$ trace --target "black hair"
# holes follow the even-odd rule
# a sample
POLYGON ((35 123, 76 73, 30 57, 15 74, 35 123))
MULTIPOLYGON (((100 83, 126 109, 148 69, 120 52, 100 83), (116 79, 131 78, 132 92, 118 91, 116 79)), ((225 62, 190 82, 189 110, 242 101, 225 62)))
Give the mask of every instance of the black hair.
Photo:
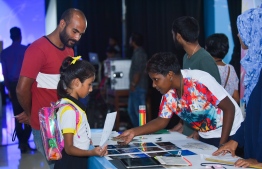
POLYGON ((65 58, 60 68, 60 79, 58 83, 57 90, 58 96, 61 98, 68 96, 67 90, 65 89, 69 88, 70 90, 71 86, 70 87, 71 83, 74 79, 78 78, 82 84, 86 79, 95 76, 95 70, 94 66, 87 61, 83 60, 77 60, 74 64, 70 63, 74 60, 73 59, 72 57, 68 57, 66 58, 65 58))
POLYGON ((148 60, 146 68, 147 73, 152 73, 161 74, 165 76, 171 71, 175 73, 176 74, 180 74, 180 67, 179 62, 175 54, 168 52, 164 52, 162 53, 157 53, 155 54, 148 60))
POLYGON ((199 26, 198 22, 195 18, 188 16, 183 16, 174 20, 174 21, 172 25, 172 29, 175 34, 175 36, 178 32, 186 42, 188 42, 193 43, 197 41, 199 36, 199 26))
POLYGON ((218 58, 223 59, 228 52, 229 46, 229 44, 228 39, 226 35, 221 33, 215 33, 217 34, 213 34, 207 38, 205 43, 206 49, 210 54, 212 56, 218 58))
POLYGON ((131 38, 133 42, 136 42, 134 43, 138 46, 142 46, 144 41, 143 36, 142 34, 135 32, 131 34, 131 38))
POLYGON ((21 37, 21 32, 20 28, 16 27, 12 27, 10 30, 10 38, 14 41, 19 40, 21 37))
POLYGON ((86 18, 84 14, 81 10, 74 8, 70 8, 66 10, 66 12, 65 10, 61 16, 60 20, 64 20, 68 25, 70 23, 71 19, 72 18, 74 13, 78 13, 80 15, 86 20, 86 18))

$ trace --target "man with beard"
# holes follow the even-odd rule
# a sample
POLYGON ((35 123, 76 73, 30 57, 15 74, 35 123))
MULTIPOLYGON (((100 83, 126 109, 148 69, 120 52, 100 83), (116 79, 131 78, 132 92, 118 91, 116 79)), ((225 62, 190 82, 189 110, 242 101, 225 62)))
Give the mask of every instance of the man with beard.
MULTIPOLYGON (((87 21, 83 12, 77 9, 72 9, 72 8, 65 11, 62 15, 59 23, 56 29, 52 33, 37 40, 30 45, 27 50, 26 50, 18 84, 16 88, 18 99, 24 111, 15 118, 21 123, 26 123, 31 125, 35 143, 38 151, 40 151, 45 157, 40 131, 38 112, 40 108, 50 106, 50 103, 58 101, 57 90, 57 85, 60 78, 59 70, 63 60, 68 56, 74 56, 74 52, 72 48, 80 39, 82 35, 85 31, 87 26, 87 21)), ((48 161, 50 168, 53 168, 54 163, 48 161)))
MULTIPOLYGON (((221 85, 221 81, 219 71, 214 60, 210 54, 203 48, 199 45, 198 41, 199 33, 199 25, 197 20, 192 17, 188 16, 183 16, 174 20, 172 27, 172 32, 173 38, 176 48, 182 48, 184 49, 186 53, 183 58, 183 69, 196 69, 201 70, 207 72, 216 79, 216 81, 221 85)), ((191 135, 188 137, 192 137, 198 140, 198 136, 197 132, 193 132, 193 131, 189 125, 185 124, 183 130, 183 122, 181 119, 180 122, 170 130, 173 131, 177 131, 182 132, 186 135, 191 135)))

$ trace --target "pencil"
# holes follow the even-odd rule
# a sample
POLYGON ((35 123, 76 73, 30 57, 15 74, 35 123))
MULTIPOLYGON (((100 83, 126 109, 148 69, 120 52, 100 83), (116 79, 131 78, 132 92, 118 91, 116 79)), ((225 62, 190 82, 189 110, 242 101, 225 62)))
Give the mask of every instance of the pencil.
POLYGON ((184 157, 181 157, 190 165, 188 166, 192 166, 192 164, 189 160, 184 157))

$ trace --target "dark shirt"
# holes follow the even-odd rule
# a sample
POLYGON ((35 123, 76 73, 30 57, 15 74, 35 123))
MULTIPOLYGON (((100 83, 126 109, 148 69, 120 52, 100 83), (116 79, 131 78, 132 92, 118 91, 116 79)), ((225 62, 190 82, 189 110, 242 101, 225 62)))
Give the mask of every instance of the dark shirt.
POLYGON ((187 54, 184 55, 183 62, 183 69, 189 69, 193 70, 196 69, 204 71, 208 73, 215 78, 218 83, 221 84, 221 80, 218 68, 213 58, 212 57, 205 49, 201 48, 194 54, 189 58, 187 58, 187 54))
POLYGON ((8 47, 1 52, 1 59, 2 67, 5 83, 13 82, 17 82, 19 78, 21 68, 24 57, 24 54, 27 48, 27 46, 23 45, 18 42, 13 42, 11 46, 8 47))
POLYGON ((144 49, 140 47, 136 49, 135 48, 133 55, 132 55, 130 71, 129 76, 130 82, 131 84, 133 80, 133 76, 138 73, 139 75, 140 73, 140 79, 138 83, 137 85, 136 83, 136 87, 140 87, 144 89, 147 89, 147 75, 145 70, 146 66, 147 59, 147 55, 144 50, 144 49))

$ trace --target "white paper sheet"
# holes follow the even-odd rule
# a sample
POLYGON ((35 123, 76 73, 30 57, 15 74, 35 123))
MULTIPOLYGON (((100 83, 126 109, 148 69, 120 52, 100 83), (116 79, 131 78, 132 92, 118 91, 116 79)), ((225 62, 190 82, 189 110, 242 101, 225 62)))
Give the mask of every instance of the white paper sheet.
POLYGON ((110 135, 112 132, 113 127, 115 122, 116 114, 118 112, 111 112, 113 113, 108 113, 106 117, 102 134, 99 146, 102 147, 104 147, 108 140, 110 135))

